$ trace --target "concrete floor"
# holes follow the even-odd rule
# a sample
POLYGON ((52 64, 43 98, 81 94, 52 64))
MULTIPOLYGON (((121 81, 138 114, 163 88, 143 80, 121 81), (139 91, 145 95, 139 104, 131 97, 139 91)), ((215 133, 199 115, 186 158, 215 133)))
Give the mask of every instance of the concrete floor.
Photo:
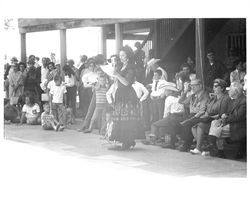
POLYGON ((52 152, 68 157, 72 157, 95 163, 98 166, 113 166, 114 168, 131 170, 134 172, 138 172, 175 177, 238 177, 243 178, 247 176, 247 163, 238 161, 193 155, 189 153, 182 153, 176 150, 163 149, 160 147, 149 145, 147 146, 137 141, 136 147, 129 151, 112 151, 107 149, 107 146, 103 145, 104 141, 100 139, 101 136, 94 134, 86 134, 80 133, 74 130, 77 126, 72 127, 72 129, 68 129, 63 132, 46 131, 42 130, 40 126, 30 126, 26 125, 18 126, 14 124, 9 125, 5 125, 5 139, 26 144, 33 147, 41 147, 52 152))

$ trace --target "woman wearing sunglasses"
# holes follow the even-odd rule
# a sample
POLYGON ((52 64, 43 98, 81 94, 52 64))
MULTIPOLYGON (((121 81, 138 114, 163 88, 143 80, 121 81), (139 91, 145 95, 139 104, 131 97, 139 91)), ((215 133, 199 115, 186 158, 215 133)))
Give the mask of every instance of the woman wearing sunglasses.
POLYGON ((204 134, 209 132, 209 130, 212 120, 220 118, 222 114, 226 112, 227 111, 230 100, 229 96, 226 92, 227 83, 224 80, 220 79, 215 79, 213 83, 213 93, 210 94, 210 99, 207 105, 205 114, 201 116, 199 120, 200 122, 194 126, 192 128, 192 133, 196 141, 196 147, 192 150, 189 151, 193 154, 201 154, 201 148, 203 140, 204 134))

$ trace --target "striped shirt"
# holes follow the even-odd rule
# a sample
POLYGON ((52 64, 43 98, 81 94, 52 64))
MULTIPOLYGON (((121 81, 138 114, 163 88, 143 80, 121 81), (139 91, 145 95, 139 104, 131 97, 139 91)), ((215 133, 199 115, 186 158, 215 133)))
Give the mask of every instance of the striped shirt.
POLYGON ((108 89, 107 87, 102 87, 98 88, 95 90, 96 94, 96 107, 104 107, 106 105, 107 101, 106 97, 106 93, 108 89))

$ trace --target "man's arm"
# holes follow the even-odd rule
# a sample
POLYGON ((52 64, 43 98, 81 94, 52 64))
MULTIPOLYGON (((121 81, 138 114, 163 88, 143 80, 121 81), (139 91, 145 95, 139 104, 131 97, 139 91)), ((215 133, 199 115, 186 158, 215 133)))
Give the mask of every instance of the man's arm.
POLYGON ((112 95, 115 90, 115 86, 116 85, 112 84, 108 91, 106 93, 106 98, 108 103, 111 104, 112 104, 112 95))
POLYGON ((49 93, 49 100, 50 110, 50 114, 52 114, 52 106, 53 94, 49 93))
POLYGON ((187 98, 187 92, 185 91, 181 93, 181 96, 178 102, 181 104, 185 105, 189 105, 191 100, 192 95, 189 95, 187 98))
POLYGON ((149 94, 149 92, 144 85, 141 85, 141 89, 143 94, 141 98, 140 97, 140 102, 141 102, 147 99, 147 98, 149 94))

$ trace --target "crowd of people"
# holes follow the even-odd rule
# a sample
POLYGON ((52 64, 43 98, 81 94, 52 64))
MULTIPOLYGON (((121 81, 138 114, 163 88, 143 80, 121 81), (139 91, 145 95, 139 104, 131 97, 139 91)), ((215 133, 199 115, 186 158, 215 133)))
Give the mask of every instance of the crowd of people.
POLYGON ((70 58, 65 65, 56 64, 55 58, 42 57, 42 65, 39 64, 39 58, 33 55, 29 56, 27 62, 18 62, 17 58, 13 57, 10 64, 5 64, 4 84, 6 95, 4 105, 4 117, 6 121, 22 124, 41 125, 43 129, 49 130, 62 131, 70 124, 74 124, 76 116, 83 120, 78 132, 90 133, 96 128, 112 146, 108 149, 127 150, 133 148, 136 144, 137 139, 141 139, 142 144, 159 145, 164 148, 176 149, 199 155, 207 155, 225 157, 222 145, 238 143, 237 157, 246 155, 246 61, 237 55, 234 49, 230 50, 230 57, 222 63, 217 59, 214 50, 208 50, 203 76, 203 81, 197 77, 195 70, 195 64, 190 56, 180 67, 180 72, 176 73, 173 79, 161 60, 154 58, 152 49, 146 57, 138 41, 134 52, 128 45, 121 48, 118 55, 113 55, 107 60, 101 54, 89 58, 85 55, 81 55, 79 63, 75 64, 70 58), (107 72, 105 67, 112 71, 107 72))

